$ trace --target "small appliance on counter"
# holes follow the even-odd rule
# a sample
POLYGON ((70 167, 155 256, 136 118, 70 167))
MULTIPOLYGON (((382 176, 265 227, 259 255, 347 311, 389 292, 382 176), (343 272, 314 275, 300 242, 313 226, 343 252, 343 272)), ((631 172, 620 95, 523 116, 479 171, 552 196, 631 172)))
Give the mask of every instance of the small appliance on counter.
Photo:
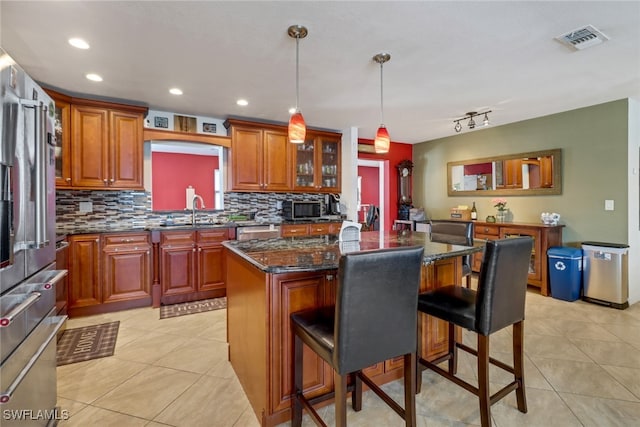
POLYGON ((282 202, 282 215, 285 220, 295 220, 316 219, 322 217, 322 202, 318 201, 296 201, 288 200, 282 202))

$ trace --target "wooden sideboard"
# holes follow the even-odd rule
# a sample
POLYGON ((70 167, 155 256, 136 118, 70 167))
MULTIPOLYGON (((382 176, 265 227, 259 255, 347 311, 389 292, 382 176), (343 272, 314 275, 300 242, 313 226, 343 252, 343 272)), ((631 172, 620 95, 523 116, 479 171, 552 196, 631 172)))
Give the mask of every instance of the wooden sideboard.
MULTIPOLYGON (((559 225, 553 226, 541 224, 529 223, 490 223, 478 221, 474 223, 474 237, 477 239, 494 240, 504 238, 522 236, 531 236, 534 240, 534 244, 529 269, 528 284, 539 288, 542 295, 546 296, 550 295, 547 254, 547 251, 550 247, 562 245, 562 229, 565 225, 559 225)), ((472 270, 476 272, 479 271, 482 259, 482 253, 478 253, 473 256, 472 270)))

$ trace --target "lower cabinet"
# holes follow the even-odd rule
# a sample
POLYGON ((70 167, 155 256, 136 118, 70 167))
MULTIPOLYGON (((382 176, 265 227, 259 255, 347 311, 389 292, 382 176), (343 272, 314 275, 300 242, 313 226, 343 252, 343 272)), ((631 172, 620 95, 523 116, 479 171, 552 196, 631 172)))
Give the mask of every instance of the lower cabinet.
MULTIPOLYGON (((521 223, 494 223, 476 222, 474 225, 474 235, 475 239, 489 240, 494 240, 512 237, 529 236, 533 238, 534 243, 529 267, 528 284, 539 288, 542 295, 546 296, 550 295, 549 284, 547 251, 550 247, 562 245, 562 225, 553 226, 541 224, 521 223)), ((479 271, 482 260, 482 253, 476 253, 473 258, 472 267, 473 271, 479 271)))
POLYGON ((75 235, 69 237, 69 306, 68 311, 70 316, 93 314, 151 305, 151 246, 148 233, 118 233, 75 235))
POLYGON ((229 239, 229 229, 213 229, 211 230, 199 230, 169 231, 160 233, 160 281, 161 293, 160 302, 165 305, 202 299, 225 296, 224 267, 221 242, 229 239))
POLYGON ((339 233, 342 222, 327 222, 325 223, 317 223, 295 224, 285 224, 281 225, 281 237, 310 236, 318 235, 337 234, 339 233))

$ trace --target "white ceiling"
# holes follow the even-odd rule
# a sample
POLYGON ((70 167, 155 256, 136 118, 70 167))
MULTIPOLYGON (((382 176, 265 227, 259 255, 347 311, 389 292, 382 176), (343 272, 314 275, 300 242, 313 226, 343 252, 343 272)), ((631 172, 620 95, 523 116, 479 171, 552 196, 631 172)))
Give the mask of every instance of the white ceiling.
POLYGON ((628 97, 640 98, 640 2, 583 1, 477 2, 323 1, 233 1, 183 2, 179 1, 79 2, 50 2, 2 1, 0 5, 0 45, 38 81, 77 93, 111 97, 146 103, 152 109, 221 118, 231 115, 286 122, 289 108, 295 104, 295 40, 287 36, 287 28, 295 23, 308 27, 309 35, 300 41, 300 108, 309 126, 340 130, 357 126, 360 138, 373 138, 380 121, 380 67, 371 59, 376 53, 389 52, 392 60, 384 65, 384 117, 393 141, 414 143, 455 134, 452 121, 469 111, 490 109, 494 126, 628 97), (576 52, 555 41, 553 37, 590 24, 611 38, 606 43, 576 52), (86 52, 67 45, 69 37, 82 37, 92 45, 86 52), (83 78, 89 71, 103 75, 104 81, 96 84, 83 78), (177 86, 185 92, 180 98, 169 94, 167 89, 177 86), (249 107, 238 107, 235 102, 239 98, 249 99, 249 107))

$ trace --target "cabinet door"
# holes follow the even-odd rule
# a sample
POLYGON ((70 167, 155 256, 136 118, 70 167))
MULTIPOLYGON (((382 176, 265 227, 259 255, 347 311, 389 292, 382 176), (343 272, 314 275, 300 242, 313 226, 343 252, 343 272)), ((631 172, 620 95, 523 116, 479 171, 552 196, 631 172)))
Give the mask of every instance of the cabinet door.
POLYGON ((72 165, 71 180, 73 186, 100 188, 107 188, 109 183, 108 158, 108 110, 101 108, 72 105, 72 150, 71 161, 72 165))
POLYGON ((190 245, 188 246, 179 246, 161 247, 161 284, 163 297, 195 292, 197 287, 195 278, 196 258, 196 248, 190 245))
POLYGON ((539 286, 542 280, 541 265, 541 261, 540 257, 546 257, 546 251, 541 251, 540 244, 540 231, 536 229, 529 229, 517 227, 501 227, 501 238, 528 236, 532 237, 534 241, 529 266, 529 276, 528 274, 529 281, 531 281, 539 286))
POLYGON ((109 166, 109 187, 116 189, 139 189, 143 188, 143 158, 142 114, 117 111, 110 111, 109 166))
POLYGON ((291 181, 290 156, 291 152, 286 131, 282 132, 270 130, 263 130, 263 168, 262 189, 272 191, 288 191, 292 189, 291 181))
POLYGON ((522 188, 522 159, 515 159, 511 160, 504 160, 504 183, 506 188, 522 188))
POLYGON ((151 265, 150 246, 145 247, 129 246, 105 246, 103 253, 103 269, 104 273, 103 282, 103 301, 104 303, 145 298, 151 298, 150 290, 151 282, 151 265))
MULTIPOLYGON (((419 313, 419 317, 422 328, 422 357, 428 360, 431 360, 447 353, 448 349, 448 323, 440 319, 434 317, 419 313)), ((456 258, 441 260, 427 266, 422 266, 422 271, 420 292, 422 292, 453 284, 459 283, 461 279, 461 257, 456 258)))
POLYGON ((340 161, 340 142, 339 138, 320 137, 317 140, 317 145, 319 146, 318 165, 317 169, 319 172, 317 180, 317 184, 320 190, 324 192, 337 193, 341 192, 340 161))
POLYGON ((232 134, 231 163, 232 178, 231 180, 232 190, 237 190, 260 191, 262 188, 262 178, 263 174, 262 167, 262 131, 259 129, 243 128, 232 127, 232 134))
POLYGON ((315 150, 315 143, 314 139, 308 136, 303 144, 291 144, 293 153, 294 177, 294 190, 311 192, 316 190, 315 167, 316 169, 315 150))
POLYGON ((88 235, 77 235, 69 237, 69 308, 90 306, 102 303, 101 283, 100 260, 100 236, 96 234, 88 235))
POLYGON ((221 242, 229 239, 229 229, 216 229, 214 230, 202 230, 197 232, 198 256, 198 291, 217 290, 225 290, 225 267, 222 247, 221 242))
MULTIPOLYGON (((334 293, 329 287, 333 287, 335 280, 335 272, 327 273, 294 273, 273 275, 271 279, 271 290, 272 306, 269 312, 275 316, 271 321, 271 342, 284 343, 280 346, 273 346, 270 357, 272 366, 269 382, 271 387, 271 412, 287 408, 291 405, 291 378, 293 362, 293 338, 290 325, 290 314, 298 311, 335 304, 334 293)), ((303 387, 306 396, 313 397, 333 390, 333 370, 318 356, 304 345, 303 387)))
POLYGON ((55 134, 56 138, 55 157, 55 165, 56 187, 64 188, 71 186, 71 155, 70 136, 71 130, 70 126, 71 122, 71 107, 70 103, 58 98, 52 96, 55 102, 55 134))

